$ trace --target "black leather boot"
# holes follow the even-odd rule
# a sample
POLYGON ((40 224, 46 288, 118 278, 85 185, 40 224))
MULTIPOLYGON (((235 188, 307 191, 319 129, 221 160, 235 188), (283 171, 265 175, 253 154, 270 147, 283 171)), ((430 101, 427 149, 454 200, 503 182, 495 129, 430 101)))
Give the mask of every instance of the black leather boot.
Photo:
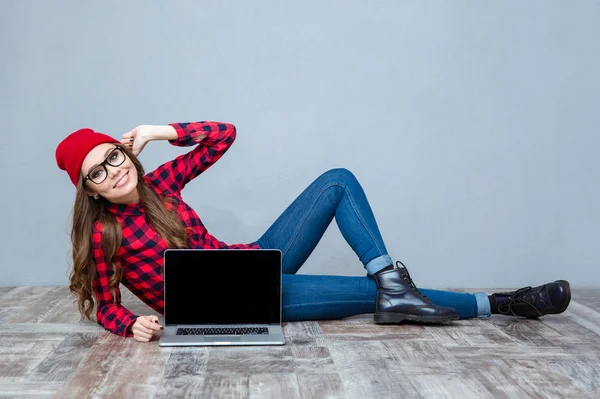
POLYGON ((447 322, 458 319, 459 317, 455 310, 451 308, 439 307, 431 303, 429 299, 419 291, 413 282, 407 270, 402 263, 398 261, 403 266, 387 270, 385 269, 372 276, 376 281, 378 290, 374 320, 375 324, 382 324, 399 323, 406 320, 413 321, 435 323, 447 322))
POLYGON ((570 284, 564 280, 560 280, 536 287, 525 287, 513 292, 495 293, 489 297, 492 310, 492 313, 532 318, 536 318, 548 314, 558 314, 564 312, 567 308, 570 302, 571 297, 570 284))

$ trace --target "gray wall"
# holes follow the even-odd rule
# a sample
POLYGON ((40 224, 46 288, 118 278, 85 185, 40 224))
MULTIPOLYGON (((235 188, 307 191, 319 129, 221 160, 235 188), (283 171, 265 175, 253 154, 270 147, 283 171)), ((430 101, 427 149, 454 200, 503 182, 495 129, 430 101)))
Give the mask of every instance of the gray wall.
MULTIPOLYGON (((117 136, 137 125, 208 119, 232 122, 238 127, 238 140, 221 160, 184 190, 184 198, 195 208, 213 235, 229 243, 250 242, 258 238, 297 195, 319 174, 333 167, 347 167, 362 181, 392 257, 406 262, 418 285, 434 287, 509 287, 567 278, 576 286, 600 286, 599 199, 600 8, 597 1, 323 1, 205 1, 153 2, 7 1, 0 2, 1 114, 4 144, 0 161, 2 181, 0 271, 1 285, 66 284, 70 259, 68 231, 75 190, 66 175, 55 166, 54 151, 59 141, 76 128, 89 127, 117 136)), ((362 275, 361 265, 334 223, 300 272, 362 275)), ((148 171, 184 151, 161 142, 149 144, 141 158, 148 171)))

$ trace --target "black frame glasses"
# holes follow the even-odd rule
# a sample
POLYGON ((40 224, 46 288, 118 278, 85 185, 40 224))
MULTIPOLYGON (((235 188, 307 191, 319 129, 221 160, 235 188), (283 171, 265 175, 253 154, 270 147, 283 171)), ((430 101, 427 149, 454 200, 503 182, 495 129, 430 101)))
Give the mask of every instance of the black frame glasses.
POLYGON ((83 184, 85 184, 87 180, 91 181, 93 183, 98 185, 103 183, 106 179, 108 175, 108 171, 106 167, 107 164, 114 167, 120 166, 126 160, 127 156, 122 147, 117 145, 107 156, 104 161, 97 165, 84 177, 83 184), (104 178, 99 182, 94 181, 89 175, 94 172, 98 167, 102 167, 105 172, 104 178), (116 151, 120 151, 124 158, 119 163, 115 164, 111 163, 110 159, 116 151))

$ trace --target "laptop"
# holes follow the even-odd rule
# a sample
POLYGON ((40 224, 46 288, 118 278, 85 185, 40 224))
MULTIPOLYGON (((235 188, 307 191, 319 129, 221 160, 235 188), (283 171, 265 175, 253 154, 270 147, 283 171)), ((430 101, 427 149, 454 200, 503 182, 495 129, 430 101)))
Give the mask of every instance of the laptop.
POLYGON ((285 344, 281 323, 282 304, 281 299, 281 251, 276 249, 167 249, 164 253, 164 312, 165 328, 159 342, 159 346, 205 346, 262 345, 281 345, 285 344))

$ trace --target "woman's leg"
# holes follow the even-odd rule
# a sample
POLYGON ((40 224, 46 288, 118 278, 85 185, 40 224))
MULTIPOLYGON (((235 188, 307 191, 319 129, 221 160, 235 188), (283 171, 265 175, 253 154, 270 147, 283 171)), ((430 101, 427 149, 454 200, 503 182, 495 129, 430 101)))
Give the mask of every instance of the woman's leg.
MULTIPOLYGON (((295 274, 312 252, 334 217, 343 236, 371 275, 392 264, 365 193, 355 176, 346 169, 334 169, 324 173, 306 188, 281 215, 256 243, 262 248, 280 249, 282 253, 282 269, 284 274, 295 274)), ((284 298, 284 314, 303 315, 311 319, 318 318, 321 311, 329 318, 345 317, 352 314, 364 313, 367 305, 369 314, 374 311, 377 288, 375 281, 366 277, 318 276, 305 276, 294 279, 284 276, 283 294, 284 298), (306 309, 291 313, 291 309, 306 309), (325 306, 328 302, 332 306, 325 306)), ((477 302, 476 297, 470 294, 448 293, 437 294, 432 292, 438 302, 433 304, 456 309, 461 317, 472 317, 482 314, 481 308, 473 313, 473 307, 477 302)))
MULTIPOLYGON (((367 313, 375 313, 377 288, 374 278, 366 277, 286 274, 282 276, 283 290, 283 321, 314 320, 325 320, 342 318, 367 313)), ((513 292, 492 294, 494 313, 526 317, 537 317, 549 314, 558 314, 564 312, 570 303, 571 295, 569 283, 563 279, 536 287, 526 287, 513 292)), ((487 317, 491 314, 490 303, 487 294, 481 292, 473 294, 438 290, 420 289, 436 306, 455 308, 460 319, 487 317)))
MULTIPOLYGON (((377 287, 375 281, 370 277, 287 274, 282 276, 283 292, 283 321, 312 320, 322 320, 337 319, 367 313, 375 313, 377 287)), ((453 307, 462 319, 478 317, 478 301, 473 294, 424 289, 420 291, 427 295, 437 306, 453 307)), ((487 301, 487 295, 483 298, 487 301)))
POLYGON ((362 187, 354 175, 346 169, 339 168, 325 172, 306 188, 281 215, 256 243, 263 248, 273 248, 282 250, 282 268, 284 274, 295 274, 313 251, 334 217, 343 236, 370 274, 374 274, 385 267, 392 264, 392 259, 388 254, 369 203, 362 187))

